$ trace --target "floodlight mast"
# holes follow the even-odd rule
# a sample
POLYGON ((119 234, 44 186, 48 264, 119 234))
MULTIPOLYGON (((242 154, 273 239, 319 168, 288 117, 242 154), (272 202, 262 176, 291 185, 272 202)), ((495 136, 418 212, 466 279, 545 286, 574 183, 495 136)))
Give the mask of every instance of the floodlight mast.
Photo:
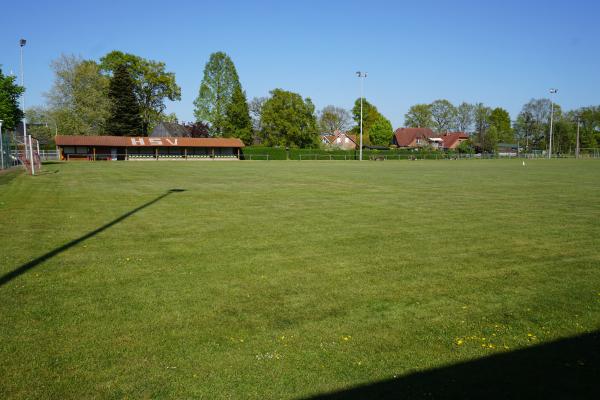
MULTIPOLYGON (((549 141, 549 145, 548 158, 551 159, 552 157, 552 151, 553 131, 553 115, 554 103, 551 97, 551 115, 550 124, 549 141)), ((559 89, 551 88, 549 92, 552 96, 552 94, 557 94, 558 90, 559 89)))
POLYGON ((361 85, 360 109, 360 131, 359 156, 359 160, 362 161, 363 147, 363 100, 364 94, 363 96, 364 88, 364 80, 367 76, 367 72, 356 71, 356 76, 360 79, 361 85))
MULTIPOLYGON (((27 130, 25 112, 25 92, 23 92, 21 100, 22 100, 23 122, 23 141, 25 148, 25 159, 28 159, 27 152, 27 130)), ((19 41, 20 49, 20 59, 21 85, 23 88, 25 87, 24 82, 23 53, 23 48, 27 43, 26 39, 21 38, 19 41)))

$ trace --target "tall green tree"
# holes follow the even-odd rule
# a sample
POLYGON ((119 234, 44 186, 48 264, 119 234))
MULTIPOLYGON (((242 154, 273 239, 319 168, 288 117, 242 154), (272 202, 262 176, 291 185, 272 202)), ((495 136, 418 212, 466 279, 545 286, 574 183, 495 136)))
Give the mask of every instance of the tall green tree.
POLYGON ((455 121, 457 112, 455 107, 449 101, 444 99, 439 99, 441 100, 436 100, 430 104, 432 117, 434 122, 433 126, 435 131, 439 133, 447 132, 454 128, 455 121))
POLYGON ((336 131, 345 132, 350 129, 352 118, 349 112, 344 108, 328 105, 323 108, 319 113, 318 123, 320 131, 323 133, 332 133, 336 131))
MULTIPOLYGON (((527 121, 527 131, 526 142, 531 149, 544 149, 547 147, 547 143, 549 128, 549 123, 551 111, 551 103, 549 99, 532 99, 523 106, 516 122, 523 121, 527 121)), ((523 133, 523 125, 517 124, 517 128, 519 129, 521 136, 523 133)))
POLYGON ((410 107, 409 111, 405 115, 405 127, 422 128, 432 128, 434 124, 431 111, 431 104, 417 104, 410 107))
POLYGON ((371 144, 375 145, 386 146, 390 144, 392 137, 393 133, 393 129, 390 121, 382 115, 379 115, 378 119, 375 122, 371 127, 369 133, 371 144))
POLYGON ((94 61, 82 59, 72 55, 62 55, 51 63, 54 74, 54 81, 50 91, 46 94, 48 114, 45 119, 50 119, 56 124, 58 131, 65 134, 82 135, 99 135, 105 133, 106 121, 110 112, 110 103, 108 95, 109 78, 101 74, 100 66, 94 61))
POLYGON ((265 144, 273 146, 280 146, 309 147, 318 145, 319 137, 315 113, 315 108, 312 102, 309 98, 303 99, 299 94, 279 89, 274 89, 271 93, 271 97, 265 102, 262 108, 261 123, 262 128, 261 135, 265 144))
POLYGON ((48 109, 38 106, 28 108, 25 112, 25 114, 28 125, 27 132, 37 139, 42 144, 49 144, 57 133, 57 125, 53 119, 48 109))
MULTIPOLYGON (((370 144, 370 130, 373 125, 379 118, 381 114, 379 112, 376 106, 375 106, 363 98, 363 144, 366 145, 370 144)), ((356 124, 353 128, 352 131, 353 134, 359 135, 360 131, 361 111, 361 103, 359 97, 355 102, 354 106, 352 110, 353 118, 356 124)))
POLYGON ((122 136, 136 136, 142 134, 142 120, 140 116, 140 110, 135 93, 135 83, 130 75, 129 70, 126 65, 118 65, 110 82, 108 95, 111 102, 110 113, 107 123, 107 130, 111 135, 122 136))
POLYGON ((134 91, 139 106, 142 123, 142 130, 141 134, 145 136, 151 131, 156 124, 164 119, 165 100, 176 101, 181 99, 181 88, 176 84, 175 74, 171 72, 167 72, 165 63, 153 60, 148 60, 133 54, 125 53, 118 51, 112 51, 100 59, 102 70, 109 75, 113 75, 119 66, 125 66, 134 82, 134 91))
POLYGON ((474 119, 474 105, 464 102, 456 108, 455 127, 458 131, 465 132, 471 132, 472 130, 474 119))
POLYGON ((581 108, 575 111, 572 119, 576 121, 578 118, 580 121, 580 138, 581 148, 596 148, 600 147, 600 106, 590 106, 581 108))
POLYGON ((490 126, 495 128, 497 133, 497 138, 499 142, 510 143, 514 142, 514 134, 513 130, 511 126, 511 122, 509 112, 499 107, 492 110, 489 116, 489 122, 490 126))
POLYGON ((11 130, 16 128, 16 127, 23 118, 23 112, 19 105, 19 98, 24 92, 24 88, 15 83, 16 78, 12 76, 5 76, 0 67, 0 119, 3 120, 2 128, 11 130))
POLYGON ((491 109, 482 103, 478 103, 474 105, 474 116, 475 132, 475 136, 473 140, 475 147, 479 149, 479 151, 490 151, 493 150, 485 146, 487 145, 486 138, 490 126, 490 122, 489 120, 491 112, 491 109))
POLYGON ((198 121, 208 122, 211 127, 211 133, 215 136, 223 136, 226 122, 226 117, 227 109, 232 100, 236 88, 241 87, 236 69, 233 62, 229 56, 223 52, 217 52, 210 55, 209 60, 205 66, 203 79, 200 87, 198 96, 194 102, 195 107, 194 114, 198 121))
POLYGON ((252 144, 253 138, 252 121, 249 114, 249 109, 245 93, 242 91, 241 86, 237 86, 234 90, 231 101, 227 107, 223 130, 224 137, 236 137, 241 139, 244 143, 248 145, 252 144))

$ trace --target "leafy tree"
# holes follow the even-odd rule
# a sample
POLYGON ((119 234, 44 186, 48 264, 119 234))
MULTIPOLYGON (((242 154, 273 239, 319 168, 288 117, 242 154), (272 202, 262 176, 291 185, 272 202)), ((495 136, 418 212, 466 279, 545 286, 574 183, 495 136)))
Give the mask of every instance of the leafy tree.
POLYGON ((262 114, 262 110, 264 103, 269 99, 266 97, 254 97, 249 104, 249 110, 251 115, 253 127, 254 131, 260 131, 261 127, 260 123, 262 114))
POLYGON ((331 105, 327 105, 320 112, 318 122, 320 131, 326 133, 332 133, 336 131, 345 132, 350 129, 351 121, 352 119, 350 113, 346 110, 342 108, 331 105))
POLYGON ((512 143, 514 140, 514 134, 513 130, 511 126, 511 122, 510 117, 508 111, 498 107, 491 111, 489 118, 489 122, 491 127, 495 127, 497 132, 497 137, 500 142, 508 143, 512 143))
POLYGON ((3 121, 2 125, 3 129, 13 130, 23 118, 23 112, 19 106, 19 98, 24 92, 24 88, 15 83, 16 78, 12 76, 5 76, 0 67, 0 119, 3 121))
POLYGON ((171 113, 169 114, 164 114, 160 116, 160 121, 158 122, 166 122, 175 123, 179 123, 179 120, 176 114, 177 113, 171 113))
POLYGON ((393 129, 391 124, 389 120, 382 115, 379 115, 378 119, 375 122, 371 127, 369 133, 371 144, 376 145, 383 145, 381 146, 389 145, 392 138, 393 133, 393 129))
POLYGON ((514 129, 516 136, 517 140, 521 143, 526 152, 527 152, 531 149, 530 142, 534 135, 535 131, 535 121, 532 114, 528 111, 521 111, 517 117, 514 125, 514 129))
POLYGON ((309 98, 304 99, 298 94, 280 89, 274 89, 271 93, 271 97, 263 104, 262 111, 261 124, 262 128, 261 135, 267 145, 307 147, 313 146, 318 144, 318 132, 316 120, 314 113, 315 108, 312 102, 309 98))
POLYGON ((581 108, 575 111, 576 118, 573 119, 579 118, 581 122, 580 135, 580 140, 581 148, 596 148, 600 147, 600 106, 592 106, 581 108))
POLYGON ((488 151, 489 149, 485 147, 486 145, 486 140, 485 140, 490 124, 489 118, 492 110, 481 103, 477 103, 474 107, 475 134, 474 143, 477 148, 481 151, 488 151))
POLYGON ((231 101, 228 105, 226 111, 226 117, 224 122, 223 131, 224 136, 229 137, 236 137, 241 139, 244 143, 248 145, 252 144, 253 138, 252 122, 249 113, 248 103, 247 102, 245 93, 242 91, 241 86, 235 86, 231 101))
MULTIPOLYGON (((371 143, 369 138, 370 130, 373 125, 379 118, 380 114, 376 107, 370 103, 365 99, 363 99, 363 145, 371 143)), ((352 133, 358 135, 360 134, 361 108, 361 103, 359 97, 355 102, 354 106, 352 110, 353 118, 356 124, 352 129, 352 133)))
POLYGON ((70 134, 89 135, 98 135, 104 133, 106 123, 110 110, 110 102, 108 98, 109 79, 101 74, 100 66, 95 62, 90 60, 84 60, 75 56, 61 55, 58 59, 54 60, 51 65, 55 76, 53 86, 46 95, 49 119, 53 120, 57 126, 59 131, 70 134))
POLYGON ((198 121, 191 124, 187 124, 183 125, 185 126, 189 129, 191 137, 194 138, 206 138, 210 136, 210 127, 206 123, 199 121, 198 121))
POLYGON ((490 125, 483 138, 482 142, 480 142, 480 145, 484 151, 490 152, 494 152, 497 148, 499 141, 500 133, 498 129, 495 125, 490 125))
POLYGON ((236 69, 233 62, 229 56, 223 52, 216 52, 211 55, 204 69, 204 76, 200 87, 198 96, 194 102, 195 108, 194 113, 198 121, 204 121, 210 124, 212 134, 216 136, 222 136, 224 133, 227 109, 232 100, 236 88, 241 87, 236 69))
POLYGON ((473 126, 474 120, 474 105, 464 102, 456 108, 456 115, 454 125, 457 130, 463 132, 471 132, 473 126))
MULTIPOLYGON (((526 143, 532 148, 539 149, 543 149, 547 147, 547 140, 549 129, 549 123, 551 111, 551 103, 549 99, 532 99, 523 106, 518 118, 517 121, 527 121, 527 130, 526 143)), ((518 126, 519 129, 523 135, 523 126, 518 126)))
POLYGON ((28 133, 40 141, 40 144, 47 144, 53 141, 54 136, 57 132, 57 126, 48 109, 41 107, 31 107, 26 110, 25 114, 28 126, 28 133))
POLYGON ((110 134, 118 136, 132 136, 139 135, 142 131, 142 120, 140 116, 140 109, 135 94, 135 83, 131 77, 128 69, 126 65, 121 64, 117 66, 113 76, 110 81, 108 96, 111 101, 110 116, 107 122, 107 130, 110 134))
POLYGON ((463 153, 464 154, 469 153, 473 153, 473 144, 471 140, 469 139, 464 141, 463 141, 459 144, 457 148, 459 153, 463 153))
POLYGON ((166 72, 166 65, 162 62, 152 60, 148 60, 135 55, 118 51, 113 51, 101 58, 101 66, 103 71, 110 75, 115 73, 116 69, 122 65, 126 66, 134 82, 134 91, 139 106, 142 123, 142 135, 147 135, 157 123, 163 120, 163 114, 166 107, 165 100, 175 101, 181 99, 181 89, 176 83, 175 74, 171 72, 166 72))
POLYGON ((430 105, 433 122, 434 130, 439 133, 447 132, 453 128, 456 117, 457 112, 455 108, 448 100, 443 99, 439 100, 436 100, 430 105))
POLYGON ((431 105, 427 104, 417 104, 410 107, 409 111, 405 115, 405 127, 422 128, 432 128, 434 124, 431 109, 431 105))

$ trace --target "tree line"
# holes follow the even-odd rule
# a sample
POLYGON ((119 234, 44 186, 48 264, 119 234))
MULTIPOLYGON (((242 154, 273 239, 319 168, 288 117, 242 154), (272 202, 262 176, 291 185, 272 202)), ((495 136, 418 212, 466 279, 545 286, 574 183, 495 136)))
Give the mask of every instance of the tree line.
MULTIPOLYGON (((550 123, 552 108, 551 99, 532 99, 524 105, 514 121, 507 111, 501 107, 492 108, 480 103, 471 104, 464 102, 456 106, 444 98, 428 104, 414 104, 405 115, 405 126, 410 127, 422 127, 429 128, 439 133, 454 131, 467 132, 470 136, 470 141, 464 144, 484 151, 494 151, 498 143, 516 143, 526 151, 547 149, 549 141, 550 123)), ((553 120, 553 153, 567 153, 575 151, 577 126, 580 125, 580 143, 582 148, 596 148, 600 143, 600 106, 594 106, 563 112, 559 104, 554 103, 553 120)))
MULTIPOLYGON (((181 100, 181 88, 177 85, 174 73, 167 71, 165 63, 118 51, 113 51, 97 60, 85 60, 79 57, 62 55, 51 63, 54 81, 43 106, 30 108, 25 113, 34 135, 51 137, 54 133, 90 135, 148 135, 159 122, 179 122, 176 114, 165 114, 165 102, 181 100)), ((193 136, 238 137, 248 145, 259 143, 268 146, 313 147, 320 146, 320 134, 341 131, 358 135, 360 130, 360 97, 350 111, 330 104, 317 112, 310 98, 278 88, 271 91, 268 97, 256 97, 248 101, 233 61, 223 51, 210 54, 194 104, 195 121, 189 124, 193 136)), ((548 144, 551 103, 549 99, 533 99, 523 106, 516 119, 512 120, 507 110, 500 107, 493 108, 480 103, 462 103, 456 106, 443 98, 428 104, 414 104, 405 115, 405 127, 431 128, 438 134, 455 131, 467 132, 471 138, 462 147, 493 152, 499 143, 517 143, 527 150, 546 149, 548 144)), ((559 105, 554 103, 553 152, 573 152, 578 124, 580 128, 581 147, 596 148, 600 143, 600 105, 563 112, 559 105)), ((363 144, 389 146, 393 137, 392 123, 371 103, 363 98, 363 144)), ((23 90, 11 77, 3 76, 0 69, 0 115, 6 128, 12 129, 23 116, 17 101, 23 90)))

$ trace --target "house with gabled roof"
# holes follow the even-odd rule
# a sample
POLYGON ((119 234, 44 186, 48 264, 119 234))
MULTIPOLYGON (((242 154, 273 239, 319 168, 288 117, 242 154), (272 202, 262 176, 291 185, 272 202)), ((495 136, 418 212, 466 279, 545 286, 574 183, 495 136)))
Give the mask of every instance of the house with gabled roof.
POLYGON ((393 138, 393 144, 400 148, 416 148, 430 146, 437 148, 440 147, 440 137, 429 128, 398 128, 395 132, 393 138))
POLYGON ((329 147, 336 148, 344 150, 354 150, 357 148, 356 135, 352 135, 346 132, 336 131, 330 134, 322 134, 321 139, 323 144, 329 147))
POLYGON ((443 134, 441 137, 443 142, 443 148, 448 150, 455 149, 463 142, 469 139, 469 136, 464 132, 451 132, 443 134))
POLYGON ((152 137, 192 137, 190 128, 180 124, 171 122, 164 122, 164 121, 157 124, 152 131, 149 136, 152 137))

